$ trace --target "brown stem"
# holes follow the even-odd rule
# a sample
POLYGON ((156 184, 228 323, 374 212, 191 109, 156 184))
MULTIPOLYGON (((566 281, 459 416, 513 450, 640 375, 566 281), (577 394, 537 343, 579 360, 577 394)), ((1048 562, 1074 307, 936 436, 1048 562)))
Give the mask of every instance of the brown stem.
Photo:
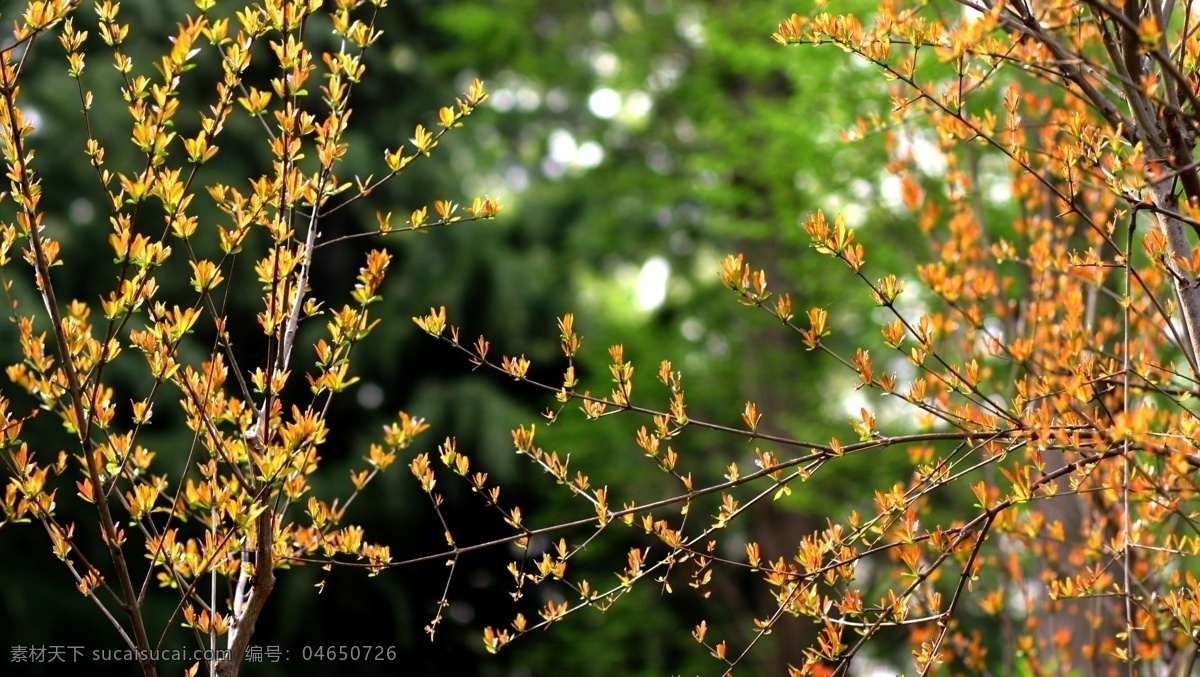
POLYGON ((255 570, 253 577, 253 587, 245 608, 241 610, 234 609, 234 618, 230 633, 228 649, 229 656, 219 661, 216 667, 216 676, 221 677, 236 677, 240 669, 240 665, 254 633, 256 621, 262 612, 275 584, 273 552, 274 513, 268 505, 256 521, 256 547, 255 570))
MULTIPOLYGON (((32 250, 37 286, 50 319, 68 389, 77 428, 81 432, 87 429, 90 414, 84 407, 83 396, 84 386, 73 362, 49 271, 49 264, 40 234, 40 215, 34 210, 40 190, 31 178, 26 162, 27 154, 17 116, 11 113, 16 110, 16 72, 9 63, 0 64, 0 93, 9 112, 9 135, 13 155, 19 164, 19 188, 22 198, 20 203, 32 250)), ((95 500, 105 541, 116 572, 122 593, 121 606, 131 619, 136 646, 146 657, 138 660, 145 676, 156 676, 156 664, 148 657, 151 646, 142 616, 140 603, 118 538, 117 529, 103 485, 93 442, 81 434, 80 441, 90 481, 95 488, 95 500)))

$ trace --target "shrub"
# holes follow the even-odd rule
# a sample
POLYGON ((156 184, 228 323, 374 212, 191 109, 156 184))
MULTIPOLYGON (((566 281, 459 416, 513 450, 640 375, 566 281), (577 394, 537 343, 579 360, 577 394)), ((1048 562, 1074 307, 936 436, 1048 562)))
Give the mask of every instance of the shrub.
MULTIPOLYGON (((769 425, 776 413, 744 401, 711 418, 689 410, 682 371, 660 356, 650 385, 621 344, 607 348, 607 374, 584 373, 584 342, 569 312, 557 324, 564 361, 540 371, 524 356, 467 336, 443 306, 413 319, 472 367, 546 392, 550 427, 565 417, 636 419, 628 447, 664 473, 672 487, 655 495, 592 480, 605 468, 572 466, 570 453, 546 448, 546 423, 513 429, 513 446, 582 506, 583 513, 538 526, 454 438, 403 459, 445 531, 446 550, 401 562, 344 519, 348 504, 428 426, 403 412, 353 475, 353 493, 334 502, 310 494, 331 398, 353 384, 351 354, 378 321, 369 313, 391 256, 371 251, 348 304, 334 311, 308 283, 317 251, 360 234, 322 234, 323 219, 374 190, 431 150, 487 97, 478 81, 438 116, 436 133, 418 125, 408 147, 384 151, 380 178, 339 178, 334 168, 347 151, 350 91, 364 75, 361 54, 377 38, 371 4, 338 2, 324 19, 342 42, 314 60, 307 28, 318 6, 287 0, 230 13, 202 0, 152 74, 142 76, 121 46, 128 33, 113 3, 99 3, 91 38, 73 24, 78 3, 30 4, 0 65, 0 140, 11 185, 0 230, 0 257, 23 358, 7 372, 49 415, 23 416, 4 403, 6 485, 1 524, 38 521, 78 585, 134 651, 154 649, 133 552, 176 604, 173 618, 211 648, 222 634, 230 656, 209 666, 218 674, 235 674, 280 569, 303 563, 381 571, 418 561, 445 561, 452 575, 464 554, 508 544, 521 553, 509 567, 515 605, 511 624, 482 632, 489 652, 590 606, 604 611, 651 577, 669 594, 686 587, 706 599, 721 580, 754 581, 773 601, 758 619, 699 618, 691 633, 729 674, 772 632, 797 617, 811 630, 812 643, 792 650, 794 673, 846 674, 858 660, 893 659, 884 644, 906 642, 917 673, 1189 672, 1195 660, 1198 586, 1194 569, 1198 417, 1190 410, 1200 349, 1200 265, 1187 232, 1200 230, 1200 168, 1195 161, 1198 43, 1188 5, 975 4, 945 19, 932 4, 879 3, 869 27, 850 14, 786 17, 772 37, 783 45, 837 45, 892 81, 892 110, 866 114, 849 136, 885 135, 898 219, 913 217, 921 227, 915 270, 882 270, 846 216, 815 211, 802 222, 813 251, 875 304, 879 335, 836 344, 841 308, 793 308, 792 295, 768 287, 765 264, 732 254, 720 264, 720 283, 805 350, 823 354, 853 377, 865 403, 839 438, 811 439, 769 425), (19 86, 27 55, 56 33, 79 89, 89 161, 107 195, 116 280, 96 304, 57 297, 53 267, 64 263, 45 209, 19 86), (831 477, 856 501, 826 510, 827 524, 793 545, 766 547, 736 528, 769 504, 820 491, 831 477), (129 112, 133 144, 116 169, 94 127, 83 53, 98 38, 112 54, 129 112), (261 122, 272 169, 204 185, 221 217, 201 219, 194 199, 224 128, 237 115, 261 122), (249 257, 260 287, 255 319, 267 357, 251 365, 234 350, 234 317, 219 290, 249 257), (444 482, 460 482, 512 531, 505 539, 461 544, 445 514, 444 482), (161 454, 140 443, 174 388, 195 447, 164 471, 161 454), (181 88, 204 57, 220 63, 212 104, 186 133, 175 128, 181 88), (639 537, 606 585, 575 572, 585 548, 619 528, 639 537), (717 468, 686 450, 701 430, 746 442, 746 450, 717 468), (79 446, 56 456, 23 443, 22 431, 54 416, 79 446), (114 398, 111 374, 133 362, 154 381, 124 412, 114 398), (62 485, 96 510, 86 528, 58 519, 62 485), (298 326, 321 313, 329 316, 310 363, 296 347, 298 326), (77 542, 84 529, 96 529, 109 564, 77 542), (750 637, 735 645, 713 628, 752 624, 750 637), (839 469, 872 465, 904 469, 848 478, 839 469), (923 170, 921 152, 937 157, 945 171, 923 170), (270 77, 250 67, 273 58, 270 77), (19 244, 27 269, 10 257, 19 244)), ((467 207, 438 199, 400 222, 381 209, 376 235, 496 217, 501 205, 483 196, 467 207)), ((426 630, 434 636, 446 595, 426 630)))

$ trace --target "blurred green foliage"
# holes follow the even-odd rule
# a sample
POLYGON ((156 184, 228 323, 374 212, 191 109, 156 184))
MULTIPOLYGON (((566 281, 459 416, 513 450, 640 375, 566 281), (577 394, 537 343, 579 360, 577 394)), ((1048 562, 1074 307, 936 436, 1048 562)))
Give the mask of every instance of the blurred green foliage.
MULTIPOLYGON (((538 526, 589 516, 591 510, 513 454, 509 430, 555 404, 550 396, 480 372, 418 331, 408 318, 444 304, 470 340, 484 333, 499 353, 530 356, 536 376, 553 383, 564 368, 554 318, 573 311, 584 340, 580 388, 608 392, 607 346, 621 342, 637 368, 635 400, 662 410, 669 394, 652 378, 661 359, 682 370, 691 416, 734 426, 747 399, 765 413, 764 431, 817 440, 850 436, 850 379, 761 314, 742 307, 717 279, 718 263, 726 254, 744 252, 753 266, 766 268, 773 289, 791 293, 798 313, 839 300, 833 345, 846 347, 878 332, 864 288, 808 251, 801 220, 810 210, 844 211, 869 242, 873 265, 893 271, 912 258, 913 228, 882 197, 883 137, 843 145, 837 136, 860 115, 888 109, 883 80, 832 48, 786 51, 768 39, 777 21, 806 3, 663 0, 499 0, 494 2, 393 0, 380 16, 385 40, 369 53, 367 79, 356 88, 346 175, 379 173, 382 149, 395 146, 478 75, 488 83, 492 102, 411 171, 325 224, 325 232, 358 233, 374 227, 374 208, 404 213, 433 201, 490 192, 508 206, 499 219, 416 235, 354 241, 323 251, 314 265, 313 290, 332 306, 347 299, 365 249, 385 245, 397 256, 375 316, 385 319, 357 355, 360 386, 334 405, 319 494, 347 490, 346 472, 400 407, 433 423, 419 452, 452 434, 538 526)), ((479 637, 483 625, 507 625, 519 609, 529 615, 542 599, 511 601, 505 564, 522 553, 504 548, 463 559, 452 582, 447 623, 432 646, 423 634, 448 571, 438 563, 397 569, 370 580, 357 573, 334 572, 320 595, 311 587, 325 575, 310 568, 285 572, 254 644, 291 647, 289 664, 247 664, 246 674, 327 674, 332 665, 298 661, 298 647, 328 644, 397 645, 408 674, 571 675, 702 673, 715 666, 689 635, 702 617, 733 639, 749 637, 752 616, 772 607, 749 577, 725 576, 709 601, 694 594, 681 574, 672 594, 645 585, 605 614, 583 611, 546 633, 486 659, 479 637)), ((47 41, 33 48, 22 94, 41 118, 33 139, 55 236, 63 242, 66 265, 56 270, 62 298, 89 296, 89 264, 107 236, 99 186, 83 155, 78 100, 58 48, 47 41)), ((55 565, 36 528, 3 533, 0 570, 6 572, 0 611, 10 644, 68 644, 117 648, 117 639, 55 565)), ((635 446, 633 433, 647 422, 628 416, 588 423, 572 407, 538 439, 611 491, 613 505, 659 498, 680 491, 635 446)), ((847 462, 731 528, 722 555, 740 559, 737 543, 759 539, 772 556, 786 556, 800 535, 825 525, 818 515, 868 506, 871 497, 854 489, 863 476, 886 477, 904 460, 863 459, 847 462)), ((406 468, 398 464, 357 501, 351 517, 402 560, 444 549, 440 527, 406 468)), ((688 433, 675 446, 700 485, 718 481, 729 462, 752 466, 754 446, 714 434, 688 433)), ((182 1, 124 0, 123 13, 135 27, 127 49, 142 70, 187 6, 182 1)), ((130 125, 111 70, 98 44, 85 83, 97 93, 94 134, 120 148, 130 125)), ((461 545, 509 534, 464 485, 445 480, 449 520, 461 545)), ((269 161, 255 125, 243 116, 221 144, 246 150, 222 153, 196 180, 258 173, 269 161)), ((629 546, 651 544, 638 530, 616 527, 591 544, 573 566, 611 584, 629 546)), ((807 628, 785 626, 752 658, 751 673, 776 675, 807 628)), ((255 281, 248 274, 232 282, 231 312, 252 317, 255 281)), ((186 450, 191 438, 182 425, 146 440, 166 455, 186 450)), ((232 327, 239 351, 263 350, 253 326, 232 327)), ((149 378, 132 370, 119 377, 131 394, 145 391, 149 378)), ((205 106, 212 92, 185 88, 184 110, 205 106)), ((57 450, 69 442, 64 435, 29 440, 37 448, 57 450)), ((356 674, 393 674, 394 665, 356 664, 356 674)), ((201 57, 197 82, 211 82, 218 65, 201 57)), ((300 346, 310 345, 320 327, 314 322, 302 331, 300 346)), ((15 346, 11 327, 1 327, 0 346, 15 346)), ((125 674, 125 666, 99 666, 94 674, 125 674)), ((169 395, 158 415, 170 416, 169 395)))

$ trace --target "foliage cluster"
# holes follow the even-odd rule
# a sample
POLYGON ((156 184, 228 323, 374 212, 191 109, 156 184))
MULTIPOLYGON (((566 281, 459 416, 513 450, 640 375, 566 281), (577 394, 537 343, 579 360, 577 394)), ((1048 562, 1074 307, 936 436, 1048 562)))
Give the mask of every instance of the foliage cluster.
POLYGON ((279 570, 317 556, 330 563, 340 554, 362 561, 372 576, 391 563, 390 547, 365 541, 362 528, 342 522, 348 506, 427 425, 403 413, 352 475, 349 494, 333 501, 311 495, 308 477, 318 469, 331 399, 358 381, 350 373, 351 353, 379 322, 369 314, 392 257, 383 249, 369 251, 348 303, 334 309, 311 294, 310 273, 318 252, 345 240, 493 218, 502 207, 484 196, 464 205, 438 199, 395 224, 391 212, 378 213, 374 231, 339 235, 321 233, 330 216, 369 195, 429 152, 488 96, 478 80, 452 105, 439 109, 433 129, 418 124, 406 145, 384 150, 377 176, 342 178, 335 170, 346 152, 350 94, 364 76, 363 54, 381 36, 373 22, 383 3, 340 2, 321 13, 321 2, 277 2, 231 9, 202 0, 151 68, 136 62, 122 47, 131 30, 115 2, 96 3, 93 29, 76 28, 79 2, 31 3, 18 21, 0 67, 0 138, 10 183, 5 202, 10 212, 0 232, 0 267, 28 265, 29 273, 6 272, 4 284, 23 359, 6 370, 9 379, 36 399, 40 408, 23 417, 2 400, 8 475, 0 525, 38 521, 81 592, 108 619, 129 648, 138 650, 143 673, 155 674, 151 651, 162 647, 167 633, 147 626, 143 606, 154 587, 171 590, 178 602, 165 626, 190 628, 198 646, 214 649, 223 635, 228 655, 209 666, 215 674, 236 674, 279 570), (83 152, 105 197, 113 279, 106 287, 98 266, 91 291, 99 301, 59 299, 52 269, 63 264, 59 243, 46 222, 30 121, 20 104, 22 74, 29 58, 56 37, 77 90, 88 141, 83 152), (132 150, 111 161, 107 142, 91 134, 94 93, 87 86, 86 54, 107 50, 120 80, 113 94, 126 101, 132 150), (259 123, 272 166, 262 175, 202 177, 231 119, 242 114, 259 123), (76 524, 57 519, 58 477, 76 475, 73 498, 94 506, 103 556, 76 546, 76 524), (141 435, 155 424, 155 410, 177 405, 193 438, 190 450, 156 462, 159 451, 141 444, 141 435), (21 432, 42 410, 57 419, 79 446, 73 453, 31 450, 21 432), (236 273, 253 273, 260 286, 260 310, 252 315, 231 316, 226 281, 236 273), (138 360, 151 381, 123 411, 109 381, 117 363, 138 360), (300 324, 322 315, 328 318, 311 355, 293 363, 300 324), (266 356, 252 362, 235 352, 233 333, 245 336, 255 325, 266 356), (205 110, 180 110, 179 93, 183 87, 204 87, 211 103, 205 110), (305 37, 316 25, 333 30, 333 46, 314 54, 305 37), (159 280, 190 280, 190 291, 161 298, 159 280), (219 64, 216 78, 201 83, 196 61, 207 57, 219 64), (221 217, 201 219, 192 200, 205 194, 221 217), (30 278, 37 302, 21 301, 21 278, 30 278), (142 555, 150 566, 134 567, 142 555))
MULTIPOLYGON (((1200 121, 1200 40, 1191 3, 879 2, 868 24, 851 14, 791 15, 772 36, 781 45, 837 45, 890 81, 891 109, 863 116, 848 137, 885 139, 897 210, 917 221, 928 260, 911 271, 880 268, 870 242, 842 215, 813 211, 801 224, 813 258, 840 269, 873 305, 878 337, 838 342, 839 308, 803 307, 768 285, 764 250, 722 258, 718 279, 742 304, 781 326, 802 365, 819 352, 853 380, 858 413, 832 440, 795 434, 753 399, 712 417, 699 416, 685 391, 684 369, 657 358, 656 385, 642 383, 641 356, 611 344, 598 375, 571 313, 557 320, 563 363, 544 368, 517 352, 497 355, 487 337, 469 338, 443 306, 413 319, 475 369, 542 390, 555 400, 541 421, 513 429, 512 446, 583 508, 582 516, 539 524, 455 438, 402 458, 444 530, 446 550, 400 561, 346 520, 346 510, 428 425, 402 412, 352 473, 349 493, 334 501, 312 491, 335 397, 355 384, 351 358, 379 321, 372 315, 392 254, 369 251, 348 303, 335 308, 312 282, 313 259, 347 241, 496 217, 502 205, 488 197, 436 200, 397 219, 384 207, 370 230, 337 234, 326 225, 424 157, 488 97, 478 80, 403 145, 383 150, 376 178, 338 175, 349 150, 350 95, 367 76, 362 55, 378 40, 379 2, 275 0, 235 9, 202 0, 149 69, 123 49, 131 30, 115 2, 99 2, 86 29, 76 1, 29 2, 0 58, 0 141, 10 185, 0 230, 0 268, 22 357, 6 374, 41 407, 27 416, 2 401, 6 482, 0 525, 37 521, 78 586, 130 648, 153 649, 179 624, 203 647, 228 647, 231 656, 205 667, 215 674, 235 675, 281 569, 306 564, 360 568, 371 574, 425 560, 449 564, 442 600, 425 630, 437 634, 460 560, 480 550, 511 545, 512 621, 482 631, 488 652, 588 608, 606 609, 652 578, 665 595, 685 586, 701 599, 752 580, 770 602, 751 619, 698 618, 691 634, 729 674, 798 617, 811 641, 787 655, 795 674, 844 674, 869 655, 872 638, 906 641, 916 672, 1189 672, 1197 656, 1200 588, 1195 573, 1198 418, 1191 408, 1200 364, 1200 261, 1188 234, 1200 230, 1200 169, 1193 155, 1200 121), (113 280, 94 279, 91 301, 59 298, 55 268, 65 263, 36 168, 34 125, 22 107, 22 72, 57 39, 76 87, 87 137, 84 154, 105 197, 113 280), (597 456, 546 448, 546 437, 573 417, 595 421, 636 419, 625 442, 668 482, 608 485, 597 456), (261 174, 207 176, 225 130, 243 117, 260 126, 270 162, 261 174), (813 508, 835 490, 848 504, 822 510, 823 525, 793 542, 765 544, 743 526, 776 505, 813 508), (444 497, 451 483, 475 493, 512 535, 481 543, 460 543, 444 497), (590 548, 621 529, 636 537, 608 585, 576 571, 590 548), (177 408, 194 441, 185 454, 164 453, 143 442, 167 408, 177 408), (116 94, 130 114, 122 144, 94 133, 93 96, 116 94), (69 453, 30 448, 22 434, 53 417, 76 445, 69 453), (150 381, 126 407, 116 400, 112 374, 133 362, 150 381), (108 53, 119 77, 114 89, 93 94, 85 56, 108 53), (156 587, 169 591, 175 607, 163 630, 147 627, 143 603, 156 587), (715 465, 690 440, 707 433, 745 443, 715 465), (228 280, 251 271, 258 284, 253 314, 240 314, 228 280), (56 504, 68 495, 95 508, 93 524, 64 521, 56 504), (309 354, 296 340, 305 323, 323 315, 326 327, 309 354), (206 109, 180 110, 183 89, 208 92, 206 109), (884 464, 900 474, 848 477, 843 469, 884 464), (753 622, 738 643, 717 635, 753 622), (78 539, 93 529, 102 545, 92 550, 78 539)), ((740 167, 727 178, 754 193, 754 173, 740 167)), ((819 262, 798 285, 833 278, 819 262)), ((738 203, 735 216, 762 217, 751 205, 738 203)))

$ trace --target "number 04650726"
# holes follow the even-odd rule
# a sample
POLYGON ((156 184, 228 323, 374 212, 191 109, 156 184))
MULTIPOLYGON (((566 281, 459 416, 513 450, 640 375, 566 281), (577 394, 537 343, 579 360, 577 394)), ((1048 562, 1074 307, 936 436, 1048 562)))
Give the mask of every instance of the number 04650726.
POLYGON ((318 646, 305 646, 302 650, 302 660, 335 661, 394 661, 398 654, 395 646, 368 645, 320 645, 318 646))

